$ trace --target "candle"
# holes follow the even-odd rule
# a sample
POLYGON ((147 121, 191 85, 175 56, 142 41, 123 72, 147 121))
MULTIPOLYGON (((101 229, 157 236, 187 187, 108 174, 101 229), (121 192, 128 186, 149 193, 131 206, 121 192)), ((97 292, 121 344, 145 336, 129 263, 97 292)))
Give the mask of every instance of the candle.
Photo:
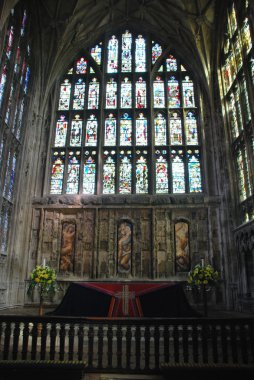
POLYGON ((42 265, 44 269, 46 265, 46 259, 44 257, 43 261, 43 265, 42 265))
POLYGON ((204 268, 204 259, 201 259, 201 267, 204 268))

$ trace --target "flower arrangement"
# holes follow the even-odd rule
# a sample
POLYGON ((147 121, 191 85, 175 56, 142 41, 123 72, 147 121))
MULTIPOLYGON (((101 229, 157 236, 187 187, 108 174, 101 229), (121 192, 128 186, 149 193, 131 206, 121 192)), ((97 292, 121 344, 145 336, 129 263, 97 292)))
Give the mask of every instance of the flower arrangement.
POLYGON ((196 265, 195 265, 193 269, 189 272, 187 281, 189 286, 194 287, 199 287, 203 285, 212 286, 216 284, 219 281, 220 277, 219 272, 214 269, 210 264, 204 265, 198 264, 196 265))
POLYGON ((37 265, 34 270, 30 273, 30 278, 29 282, 28 293, 32 292, 35 287, 39 288, 40 297, 43 297, 44 294, 50 293, 54 293, 57 289, 56 277, 56 273, 55 270, 45 265, 37 265))

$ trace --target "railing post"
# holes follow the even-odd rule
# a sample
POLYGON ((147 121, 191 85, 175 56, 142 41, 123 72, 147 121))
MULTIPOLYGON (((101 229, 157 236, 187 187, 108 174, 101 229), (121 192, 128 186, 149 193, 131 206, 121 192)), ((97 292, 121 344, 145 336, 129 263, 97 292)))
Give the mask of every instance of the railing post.
POLYGON ((16 360, 18 355, 18 347, 20 332, 20 324, 19 322, 15 322, 15 325, 13 333, 13 342, 12 359, 15 360, 16 360))

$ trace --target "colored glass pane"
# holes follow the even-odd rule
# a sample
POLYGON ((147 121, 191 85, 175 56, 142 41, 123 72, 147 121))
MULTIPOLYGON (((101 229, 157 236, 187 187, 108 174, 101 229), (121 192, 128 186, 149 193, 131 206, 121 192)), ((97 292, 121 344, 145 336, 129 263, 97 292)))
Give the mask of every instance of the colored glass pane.
POLYGON ((121 117, 120 122, 120 145, 123 146, 127 146, 132 145, 132 120, 130 116, 126 113, 121 117))
POLYGON ((122 51, 121 60, 122 58, 121 68, 122 72, 131 72, 132 70, 132 51, 131 53, 132 47, 132 34, 127 31, 123 34, 122 35, 122 51))
POLYGON ((187 108, 195 107, 194 91, 193 82, 188 78, 190 77, 184 77, 186 78, 182 81, 183 95, 184 103, 184 107, 187 108))
POLYGON ((157 77, 155 81, 153 83, 153 87, 154 103, 154 107, 157 108, 164 108, 165 106, 165 94, 164 81, 159 77, 157 77))
POLYGON ((246 147, 244 147, 243 150, 244 168, 245 179, 246 187, 246 191, 247 197, 250 196, 251 192, 250 180, 250 176, 248 164, 248 160, 246 147))
POLYGON ((24 106, 25 100, 23 97, 19 104, 16 108, 14 120, 14 132, 17 139, 19 140, 21 136, 22 128, 23 115, 24 111, 24 106))
POLYGON ((3 98, 6 82, 6 65, 4 65, 1 75, 0 80, 0 106, 1 106, 3 98))
POLYGON ((119 178, 119 193, 126 194, 131 193, 132 185, 132 168, 131 157, 131 153, 128 153, 120 152, 120 157, 119 178))
POLYGON ((71 89, 71 85, 68 79, 67 79, 61 84, 60 91, 59 105, 58 108, 60 110, 69 110, 70 97, 71 89))
POLYGON ((97 118, 94 116, 96 115, 92 115, 87 119, 86 128, 86 134, 85 145, 88 146, 96 146, 97 144, 98 123, 97 118))
POLYGON ((230 66, 228 59, 222 69, 223 80, 226 92, 228 90, 232 83, 232 80, 230 66))
POLYGON ((53 162, 51 176, 51 180, 50 193, 53 194, 60 194, 62 193, 63 185, 64 167, 65 169, 64 160, 65 162, 64 152, 54 152, 53 157, 53 162))
POLYGON ((76 194, 78 193, 79 183, 80 163, 80 152, 75 152, 71 151, 69 154, 68 165, 67 182, 66 193, 69 194, 76 194))
POLYGON ((145 72, 146 70, 146 44, 145 39, 141 36, 143 35, 139 35, 137 39, 136 37, 135 44, 135 72, 145 72))
POLYGON ((136 159, 136 193, 140 194, 141 193, 148 193, 148 171, 147 158, 142 155, 136 159))
POLYGON ((188 112, 186 116, 185 122, 185 126, 186 144, 189 145, 198 145, 198 139, 197 122, 195 114, 191 112, 188 112))
POLYGON ((27 13, 25 9, 24 11, 21 25, 21 28, 20 32, 21 36, 24 36, 25 32, 25 30, 27 23, 27 13))
POLYGON ((12 157, 10 171, 9 176, 10 176, 9 180, 9 184, 8 193, 7 195, 8 199, 12 200, 14 191, 15 178, 16 168, 16 164, 17 158, 15 153, 12 157))
POLYGON ((174 77, 171 77, 168 81, 168 107, 171 108, 179 108, 180 106, 180 99, 179 84, 178 80, 174 77))
POLYGON ((75 115, 75 117, 71 124, 70 141, 70 146, 81 146, 82 128, 82 122, 83 122, 79 115, 75 115))
POLYGON ((162 114, 158 114, 155 118, 154 121, 155 139, 155 145, 165 145, 166 143, 166 120, 164 116, 162 114))
POLYGON ((146 83, 142 78, 138 78, 140 79, 136 82, 135 95, 136 100, 135 103, 136 108, 146 108, 147 104, 146 93, 146 83))
POLYGON ((69 69, 67 73, 67 75, 72 75, 73 73, 73 67, 69 69))
POLYGON ((247 194, 244 177, 244 168, 243 157, 241 152, 239 149, 237 156, 237 168, 238 180, 238 184, 240 200, 241 201, 245 200, 247 196, 247 194))
MULTIPOLYGON (((115 176, 116 166, 114 158, 110 156, 108 156, 105 160, 103 167, 103 193, 106 194, 114 194, 115 192, 115 176)), ((107 154, 107 152, 104 153, 107 154)))
POLYGON ((27 68, 25 77, 24 86, 24 91, 26 95, 28 87, 30 75, 30 68, 28 65, 27 68))
POLYGON ((95 45, 95 47, 91 48, 91 51, 90 52, 92 57, 99 66, 101 65, 102 53, 102 48, 100 43, 99 45, 95 45))
POLYGON ((106 90, 106 104, 105 108, 110 109, 115 109, 117 106, 117 84, 112 77, 108 83, 107 81, 106 90))
POLYGON ((168 193, 168 164, 167 159, 162 156, 160 156, 156 158, 156 192, 159 193, 168 193))
POLYGON ((83 80, 83 79, 79 78, 77 81, 74 88, 73 103, 73 109, 76 110, 82 110, 84 109, 85 93, 85 84, 83 80))
POLYGON ((180 68, 181 72, 185 72, 186 70, 186 69, 181 63, 180 68))
POLYGON ((147 119, 141 112, 136 120, 136 145, 147 145, 147 119))
POLYGON ((99 95, 100 85, 96 78, 92 78, 94 79, 89 83, 88 100, 88 109, 98 109, 99 107, 99 95))
POLYGON ((18 46, 16 53, 15 61, 14 72, 17 74, 19 71, 21 63, 21 60, 20 47, 18 46))
POLYGON ((252 41, 250 31, 249 23, 247 17, 244 21, 243 26, 241 30, 242 39, 243 47, 243 51, 246 53, 244 54, 248 54, 252 47, 252 41))
POLYGON ((10 205, 8 201, 3 200, 0 217, 0 237, 1 247, 0 245, 1 253, 2 255, 6 255, 7 253, 8 233, 10 225, 11 213, 12 209, 12 205, 10 205))
POLYGON ((57 122, 56 127, 55 139, 55 143, 54 146, 56 147, 65 146, 66 142, 67 131, 68 127, 68 123, 64 115, 63 114, 57 122))
POLYGON ((251 120, 251 114, 249 100, 247 88, 246 84, 246 80, 244 79, 242 79, 241 86, 241 97, 243 101, 243 111, 245 118, 245 119, 247 122, 251 120))
POLYGON ((172 188, 173 193, 185 193, 185 175, 183 157, 182 152, 178 152, 179 154, 176 153, 176 151, 172 151, 173 158, 172 161, 172 182, 173 190, 172 188))
POLYGON ((112 36, 108 43, 108 52, 107 71, 109 73, 116 73, 118 70, 118 39, 114 36, 112 36))
POLYGON ((239 136, 239 132, 238 125, 237 117, 235 105, 235 102, 233 94, 232 93, 229 102, 229 118, 231 134, 233 139, 234 139, 239 136))
POLYGON ((178 113, 175 112, 170 114, 169 122, 170 136, 170 144, 173 145, 180 145, 183 143, 182 138, 182 121, 178 113))
POLYGON ((9 122, 10 115, 11 109, 13 98, 13 89, 14 91, 13 82, 11 85, 10 94, 8 99, 7 110, 6 108, 5 119, 5 123, 8 124, 9 122))
POLYGON ((242 58, 242 47, 239 35, 237 35, 236 38, 234 45, 235 59, 238 72, 242 66, 243 63, 242 58))
MULTIPOLYGON (((250 62, 250 67, 251 73, 252 83, 254 87, 254 59, 251 59, 250 62)), ((1 87, 1 83, 0 85, 1 87)))
POLYGON ((91 154, 89 152, 85 152, 84 166, 83 179, 83 193, 86 194, 95 194, 95 190, 96 170, 96 165, 95 158, 96 152, 95 152, 91 154))
POLYGON ((231 33, 231 37, 234 34, 237 29, 237 23, 235 9, 233 4, 230 14, 230 19, 231 33))
POLYGON ((243 128, 242 111, 241 108, 240 96, 239 98, 239 90, 238 87, 234 93, 235 101, 236 112, 238 124, 239 131, 241 131, 243 128))
POLYGON ((105 120, 105 128, 104 145, 107 146, 112 146, 116 145, 116 119, 113 114, 110 114, 105 120))
POLYGON ((189 180, 189 189, 190 193, 195 192, 202 192, 201 178, 201 174, 200 163, 199 158, 191 152, 189 152, 188 168, 189 180))
POLYGON ((157 43, 153 43, 152 48, 152 64, 154 64, 161 55, 162 53, 162 49, 161 45, 160 45, 157 43))
POLYGON ((77 59, 76 66, 76 74, 86 74, 87 70, 87 60, 85 60, 82 56, 78 61, 77 59))
POLYGON ((124 79, 121 84, 121 108, 131 108, 132 106, 132 84, 128 78, 124 78, 124 79))
POLYGON ((6 49, 5 50, 7 58, 10 59, 11 57, 13 45, 14 37, 14 28, 15 27, 11 26, 8 32, 7 39, 6 49))

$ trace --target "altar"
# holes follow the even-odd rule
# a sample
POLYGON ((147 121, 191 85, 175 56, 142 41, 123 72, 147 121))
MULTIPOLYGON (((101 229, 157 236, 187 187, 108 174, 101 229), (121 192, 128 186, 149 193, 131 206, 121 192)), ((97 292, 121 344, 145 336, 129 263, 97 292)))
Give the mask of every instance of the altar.
POLYGON ((61 302, 50 315, 67 316, 100 317, 105 317, 112 318, 119 317, 123 318, 134 317, 157 317, 161 318, 170 317, 195 317, 200 316, 189 304, 182 287, 182 283, 172 282, 72 282, 69 286, 61 302))

